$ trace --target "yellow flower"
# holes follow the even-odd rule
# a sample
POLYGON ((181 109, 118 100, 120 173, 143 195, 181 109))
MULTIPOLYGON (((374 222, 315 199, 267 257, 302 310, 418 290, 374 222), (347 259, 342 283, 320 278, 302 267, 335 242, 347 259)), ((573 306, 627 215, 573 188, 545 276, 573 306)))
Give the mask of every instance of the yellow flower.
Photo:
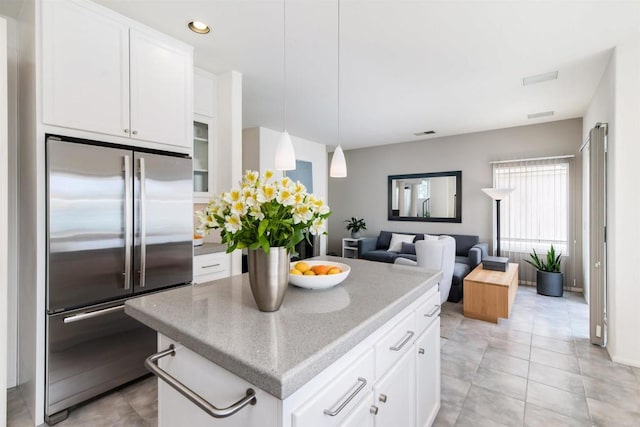
POLYGON ((276 197, 276 190, 274 186, 270 185, 262 185, 258 190, 257 195, 257 199, 259 203, 264 203, 268 202, 272 200, 276 197))
POLYGON ((314 220, 312 224, 309 229, 312 235, 318 235, 323 233, 325 229, 325 221, 321 219, 317 218, 319 219, 314 220))
POLYGON ((242 201, 238 201, 231 204, 231 213, 237 215, 241 216, 245 214, 247 208, 244 202, 242 201))
POLYGON ((243 183, 245 183, 252 186, 256 184, 259 178, 259 173, 255 171, 247 170, 243 179, 243 183))
POLYGON ((266 170, 264 174, 264 179, 267 181, 273 178, 274 174, 275 173, 271 170, 266 170))
POLYGON ((281 204, 285 206, 291 206, 294 204, 295 200, 293 194, 287 189, 281 189, 278 193, 276 197, 276 200, 281 204))
POLYGON ((311 220, 313 216, 313 212, 309 208, 309 206, 305 204, 296 205, 293 210, 293 216, 294 224, 305 223, 311 220))
POLYGON ((241 221, 240 217, 234 214, 225 217, 225 224, 224 226, 226 231, 231 233, 235 233, 241 229, 241 221))
POLYGON ((295 184, 294 189, 294 193, 299 194, 307 193, 306 192, 306 188, 301 182, 297 181, 295 184))
POLYGON ((292 184, 292 183, 291 179, 287 177, 283 177, 280 181, 280 183, 281 187, 286 188, 290 187, 292 184))
POLYGON ((222 197, 224 201, 231 204, 232 203, 239 201, 241 197, 241 193, 240 190, 234 189, 227 193, 223 193, 223 197, 222 197))

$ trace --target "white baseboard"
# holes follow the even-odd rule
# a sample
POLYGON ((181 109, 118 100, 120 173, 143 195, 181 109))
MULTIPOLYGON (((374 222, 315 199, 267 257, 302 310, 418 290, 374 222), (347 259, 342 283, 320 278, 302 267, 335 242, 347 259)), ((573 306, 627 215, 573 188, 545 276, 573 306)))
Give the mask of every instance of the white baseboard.
POLYGON ((609 353, 610 356, 613 362, 621 364, 638 368, 640 368, 640 360, 636 360, 623 358, 618 357, 609 353))

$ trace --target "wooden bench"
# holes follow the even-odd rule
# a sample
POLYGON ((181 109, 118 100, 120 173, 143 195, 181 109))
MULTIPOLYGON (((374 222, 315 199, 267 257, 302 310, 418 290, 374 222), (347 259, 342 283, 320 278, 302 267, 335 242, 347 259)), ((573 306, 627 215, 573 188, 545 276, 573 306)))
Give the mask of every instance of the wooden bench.
POLYGON ((518 290, 518 264, 510 263, 506 272, 487 270, 480 264, 470 273, 464 278, 463 297, 463 306, 464 316, 476 319, 497 323, 499 317, 508 318, 518 290))

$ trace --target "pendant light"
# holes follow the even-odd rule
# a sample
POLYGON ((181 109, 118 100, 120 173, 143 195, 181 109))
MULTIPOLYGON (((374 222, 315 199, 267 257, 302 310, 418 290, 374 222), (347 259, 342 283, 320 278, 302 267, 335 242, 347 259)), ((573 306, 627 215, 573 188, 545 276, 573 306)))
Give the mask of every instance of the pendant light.
POLYGON ((337 56, 337 86, 338 90, 337 115, 337 139, 338 145, 332 157, 330 169, 330 177, 339 178, 347 177, 347 169, 346 162, 343 151, 340 144, 340 26, 340 0, 337 1, 338 9, 337 13, 338 19, 337 56))
POLYGON ((276 150, 275 159, 275 169, 283 171, 296 169, 295 153, 292 141, 290 136, 286 129, 286 45, 286 0, 283 0, 283 82, 283 133, 280 135, 276 150))

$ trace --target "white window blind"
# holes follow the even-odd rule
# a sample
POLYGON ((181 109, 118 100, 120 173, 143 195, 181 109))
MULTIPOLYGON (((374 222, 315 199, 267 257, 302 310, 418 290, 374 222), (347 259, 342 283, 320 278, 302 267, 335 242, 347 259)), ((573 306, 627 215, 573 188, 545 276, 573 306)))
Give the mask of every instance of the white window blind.
POLYGON ((502 201, 501 217, 500 244, 504 256, 509 256, 511 261, 520 263, 521 281, 534 283, 535 271, 523 261, 528 258, 534 248, 540 256, 544 256, 551 245, 565 256, 569 256, 569 229, 568 225, 570 214, 570 158, 555 158, 553 159, 530 160, 498 163, 494 164, 494 188, 515 188, 508 198, 502 201))

